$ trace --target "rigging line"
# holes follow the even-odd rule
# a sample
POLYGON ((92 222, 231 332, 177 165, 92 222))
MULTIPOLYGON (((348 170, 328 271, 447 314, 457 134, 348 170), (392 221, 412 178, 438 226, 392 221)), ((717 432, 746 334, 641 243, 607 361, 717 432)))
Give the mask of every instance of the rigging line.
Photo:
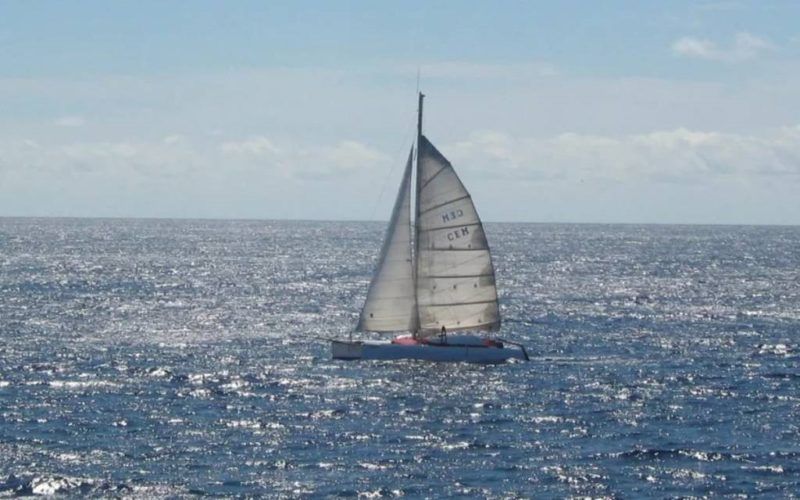
MULTIPOLYGON (((383 180, 378 196, 373 205, 369 216, 370 220, 374 220, 378 206, 382 200, 387 188, 390 179, 394 173, 398 165, 393 163, 383 180)), ((410 137, 416 136, 416 131, 413 126, 408 126, 403 136, 403 139, 396 151, 395 155, 392 157, 405 158, 403 152, 406 146, 408 145, 410 137)), ((417 94, 419 94, 420 69, 418 65, 417 78, 417 94)), ((408 120, 407 123, 415 123, 416 115, 416 109, 413 114, 409 111, 409 115, 414 116, 414 120, 408 120)), ((415 139, 411 141, 412 146, 416 143, 415 139)), ((405 167, 405 162, 402 162, 403 168, 405 167)))
MULTIPOLYGON (((392 160, 392 165, 388 170, 382 182, 378 197, 374 202, 369 216, 369 220, 374 220, 379 205, 383 198, 390 180, 397 168, 397 164, 392 160)), ((408 127, 403 137, 403 141, 396 151, 392 158, 401 157, 403 149, 407 146, 410 137, 412 133, 411 127, 408 127)), ((402 161, 403 168, 405 168, 406 162, 402 161)))

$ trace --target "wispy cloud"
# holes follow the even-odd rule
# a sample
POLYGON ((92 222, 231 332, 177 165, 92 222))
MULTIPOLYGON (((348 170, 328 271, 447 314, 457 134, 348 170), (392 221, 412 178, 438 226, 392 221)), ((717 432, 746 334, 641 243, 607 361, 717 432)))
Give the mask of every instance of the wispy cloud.
POLYGON ((461 61, 439 61, 422 64, 418 68, 407 65, 399 65, 398 70, 403 74, 411 74, 418 69, 423 78, 460 78, 483 79, 510 79, 551 77, 559 75, 559 71, 553 64, 546 62, 508 63, 481 63, 461 61))
POLYGON ((741 32, 736 35, 732 44, 728 47, 724 47, 711 40, 692 37, 683 37, 673 42, 671 47, 673 54, 684 57, 727 62, 738 62, 756 58, 765 52, 776 49, 775 45, 764 38, 745 32, 741 32))
POLYGON ((708 2, 701 2, 694 7, 698 10, 717 12, 726 11, 742 10, 744 6, 741 2, 735 1, 712 1, 708 2))
POLYGON ((59 127, 81 127, 85 125, 86 121, 84 117, 80 116, 61 116, 63 117, 56 118, 53 122, 53 124, 59 127))
POLYGON ((262 136, 255 136, 240 140, 236 140, 223 142, 219 147, 220 151, 227 154, 238 155, 264 156, 265 155, 280 154, 279 148, 274 144, 272 140, 262 136))

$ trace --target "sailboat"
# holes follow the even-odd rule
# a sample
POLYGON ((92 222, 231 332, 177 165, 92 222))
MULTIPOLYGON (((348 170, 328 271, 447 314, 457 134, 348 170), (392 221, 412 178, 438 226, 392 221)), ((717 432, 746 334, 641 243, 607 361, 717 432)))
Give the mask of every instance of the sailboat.
POLYGON ((413 147, 410 151, 379 258, 356 329, 360 332, 404 333, 391 340, 352 340, 331 340, 332 358, 345 360, 368 359, 407 359, 483 363, 499 363, 511 359, 528 360, 527 352, 521 344, 487 336, 484 332, 494 332, 500 329, 501 321, 493 263, 483 226, 470 196, 450 163, 422 133, 423 94, 419 93, 418 107, 416 161, 413 147), (414 173, 415 186, 414 225, 411 220, 412 177, 414 173))

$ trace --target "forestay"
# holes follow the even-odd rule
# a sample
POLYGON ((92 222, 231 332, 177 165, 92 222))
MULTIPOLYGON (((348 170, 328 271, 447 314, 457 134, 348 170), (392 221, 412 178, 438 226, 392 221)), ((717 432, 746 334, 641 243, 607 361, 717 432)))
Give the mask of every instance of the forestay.
POLYGON ((450 163, 424 136, 420 135, 417 166, 417 201, 416 296, 419 318, 419 332, 424 335, 439 332, 443 326, 449 330, 495 330, 501 327, 494 271, 488 244, 481 221, 469 195, 450 163))
POLYGON ((391 219, 382 248, 376 272, 373 277, 357 327, 359 331, 391 332, 396 331, 417 331, 417 318, 411 247, 412 234, 410 221, 411 181, 413 149, 411 150, 394 206, 391 219))

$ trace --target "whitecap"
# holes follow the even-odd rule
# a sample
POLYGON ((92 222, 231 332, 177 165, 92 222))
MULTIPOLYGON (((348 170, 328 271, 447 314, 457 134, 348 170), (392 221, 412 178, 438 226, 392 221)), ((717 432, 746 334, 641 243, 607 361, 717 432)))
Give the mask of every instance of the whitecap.
POLYGON ((34 495, 50 495, 70 493, 79 488, 91 487, 91 481, 80 479, 61 476, 42 476, 33 478, 30 483, 31 490, 34 495))

